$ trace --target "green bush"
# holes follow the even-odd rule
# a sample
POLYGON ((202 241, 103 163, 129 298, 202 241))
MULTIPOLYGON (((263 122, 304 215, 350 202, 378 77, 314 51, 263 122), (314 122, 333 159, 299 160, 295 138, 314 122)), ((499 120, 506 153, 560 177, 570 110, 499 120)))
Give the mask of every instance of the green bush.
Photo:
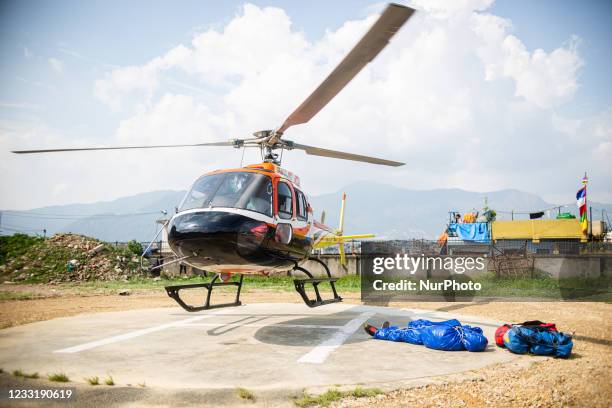
POLYGON ((127 247, 128 250, 131 254, 139 256, 142 254, 143 250, 142 246, 139 242, 135 240, 132 240, 128 242, 127 247))
POLYGON ((41 237, 31 236, 24 234, 15 234, 11 236, 0 236, 0 264, 5 264, 8 260, 17 258, 27 252, 31 247, 43 242, 44 238, 41 237))

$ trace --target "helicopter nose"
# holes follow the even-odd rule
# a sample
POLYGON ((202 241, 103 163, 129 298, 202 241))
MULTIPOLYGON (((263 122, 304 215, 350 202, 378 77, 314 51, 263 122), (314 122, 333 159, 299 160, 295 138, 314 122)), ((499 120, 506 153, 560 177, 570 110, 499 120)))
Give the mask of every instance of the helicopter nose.
POLYGON ((245 258, 259 250, 267 234, 268 229, 265 223, 234 213, 222 211, 202 211, 175 215, 168 226, 168 242, 172 250, 180 257, 188 257, 187 262, 204 269, 210 265, 230 264, 237 265, 245 263, 245 258))

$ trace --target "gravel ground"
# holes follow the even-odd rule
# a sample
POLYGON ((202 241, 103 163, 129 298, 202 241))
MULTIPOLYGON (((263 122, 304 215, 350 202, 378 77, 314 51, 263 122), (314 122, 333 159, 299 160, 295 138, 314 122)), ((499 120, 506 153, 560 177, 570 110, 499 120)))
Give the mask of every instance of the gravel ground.
MULTIPOLYGON (((436 385, 400 390, 370 398, 346 398, 331 405, 337 407, 368 407, 373 405, 385 407, 444 407, 455 406, 478 407, 490 406, 503 407, 550 407, 565 406, 588 407, 610 407, 612 399, 612 303, 526 302, 495 302, 491 303, 394 303, 389 306, 436 310, 463 315, 473 315, 510 322, 517 322, 536 319, 556 322, 561 331, 574 333, 575 344, 572 357, 568 360, 554 359, 537 359, 525 355, 518 363, 492 366, 463 375, 461 382, 455 377, 436 378, 436 385)), ((174 307, 175 303, 160 290, 138 290, 127 296, 106 293, 87 293, 87 297, 74 292, 74 288, 65 291, 60 287, 21 285, 0 285, 0 290, 5 291, 36 294, 37 299, 0 301, 0 328, 41 320, 86 313, 154 307, 174 307)), ((244 302, 297 302, 296 293, 256 290, 244 294, 244 302)), ((344 300, 348 303, 359 303, 359 293, 348 293, 344 300)), ((231 295, 219 293, 219 302, 231 295)))

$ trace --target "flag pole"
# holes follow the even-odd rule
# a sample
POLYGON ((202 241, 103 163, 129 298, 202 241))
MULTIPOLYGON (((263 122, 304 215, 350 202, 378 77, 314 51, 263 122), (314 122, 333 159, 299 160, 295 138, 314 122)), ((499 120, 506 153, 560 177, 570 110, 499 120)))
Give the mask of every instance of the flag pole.
MULTIPOLYGON (((589 213, 586 213, 585 215, 587 222, 587 238, 590 240, 592 237, 592 228, 591 224, 592 218, 592 211, 590 211, 591 215, 589 218, 589 213)), ((586 170, 582 181, 585 191, 585 210, 586 210, 588 203, 588 194, 587 196, 588 191, 587 187, 588 183, 588 178, 586 170)))

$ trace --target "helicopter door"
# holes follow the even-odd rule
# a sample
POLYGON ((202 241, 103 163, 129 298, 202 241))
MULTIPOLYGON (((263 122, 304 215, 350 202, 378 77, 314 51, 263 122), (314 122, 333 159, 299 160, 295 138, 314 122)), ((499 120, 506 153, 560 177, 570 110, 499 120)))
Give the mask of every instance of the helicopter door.
POLYGON ((276 228, 275 241, 280 244, 289 246, 285 249, 288 249, 292 245, 293 231, 292 220, 294 217, 294 196, 293 191, 289 184, 282 181, 278 181, 276 190, 277 196, 277 213, 279 220, 276 228))

